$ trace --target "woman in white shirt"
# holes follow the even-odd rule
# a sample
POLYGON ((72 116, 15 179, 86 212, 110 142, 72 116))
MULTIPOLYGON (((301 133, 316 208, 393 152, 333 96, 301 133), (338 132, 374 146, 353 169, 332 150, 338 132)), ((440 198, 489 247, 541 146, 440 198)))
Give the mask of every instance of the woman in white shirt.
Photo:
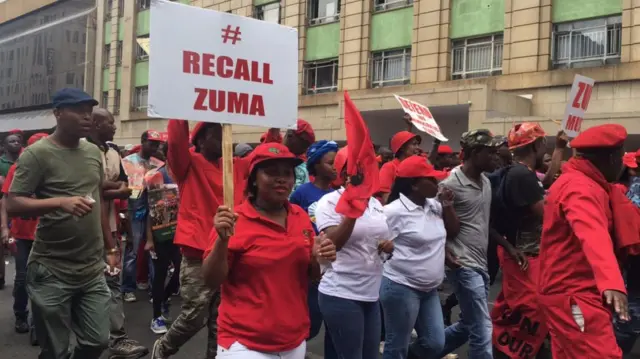
POLYGON ((437 289, 443 281, 445 274, 445 239, 454 237, 459 229, 459 222, 452 205, 453 193, 444 188, 439 191, 437 181, 447 177, 446 172, 437 171, 422 156, 412 156, 399 165, 396 178, 389 199, 389 204, 384 207, 384 211, 395 248, 393 258, 385 263, 380 291, 380 299, 383 309, 385 329, 385 343, 383 359, 404 359, 408 358, 439 359, 445 344, 445 331, 441 307, 437 289), (409 347, 412 332, 414 325, 419 338, 409 347))
MULTIPOLYGON (((389 231, 381 203, 372 197, 364 214, 358 219, 347 218, 336 212, 336 206, 345 188, 343 188, 323 196, 319 201, 315 212, 317 228, 333 240, 338 251, 336 261, 326 268, 319 286, 319 306, 324 318, 326 328, 329 332, 338 357, 342 359, 371 359, 379 357, 379 346, 381 327, 381 318, 379 300, 379 292, 382 274, 383 261, 382 256, 393 251, 393 243, 389 239, 389 231)), ((343 163, 341 168, 336 167, 336 171, 341 174, 341 179, 346 180, 346 167, 343 163)))

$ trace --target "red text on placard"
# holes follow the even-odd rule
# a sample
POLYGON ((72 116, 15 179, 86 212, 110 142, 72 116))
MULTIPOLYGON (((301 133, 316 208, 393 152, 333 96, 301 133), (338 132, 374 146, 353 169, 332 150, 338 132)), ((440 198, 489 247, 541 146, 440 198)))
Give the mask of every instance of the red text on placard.
POLYGON ((263 97, 259 95, 219 90, 195 88, 196 98, 194 105, 194 110, 202 111, 225 112, 239 114, 258 116, 262 117, 265 116, 265 111, 263 97))
POLYGON ((184 73, 208 76, 216 76, 222 78, 231 78, 238 80, 269 84, 273 84, 270 74, 271 65, 268 63, 261 63, 240 58, 234 59, 227 56, 218 56, 206 53, 201 54, 190 51, 183 51, 183 71, 184 73))
POLYGON ((431 119, 434 118, 428 109, 428 108, 424 107, 405 100, 403 98, 399 98, 399 101, 402 103, 403 107, 409 110, 414 112, 425 116, 431 119))
POLYGON ((578 90, 576 96, 573 100, 572 105, 573 108, 585 110, 587 109, 592 91, 592 86, 583 82, 578 82, 578 90))
POLYGON ((580 132, 583 119, 582 117, 577 116, 573 115, 569 115, 567 121, 566 126, 566 130, 578 132, 580 132))

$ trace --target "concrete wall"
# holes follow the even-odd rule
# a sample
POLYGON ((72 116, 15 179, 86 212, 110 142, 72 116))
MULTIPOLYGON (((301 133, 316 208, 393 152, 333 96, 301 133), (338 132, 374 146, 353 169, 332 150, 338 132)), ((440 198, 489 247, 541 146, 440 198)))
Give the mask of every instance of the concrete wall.
POLYGON ((0 23, 2 23, 11 20, 40 8, 53 3, 57 0, 6 0, 0 4, 0 23))

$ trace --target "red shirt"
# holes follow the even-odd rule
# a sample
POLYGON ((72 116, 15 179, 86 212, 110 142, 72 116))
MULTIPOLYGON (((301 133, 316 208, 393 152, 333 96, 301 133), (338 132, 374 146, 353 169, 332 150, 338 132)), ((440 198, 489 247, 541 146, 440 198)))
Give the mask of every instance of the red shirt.
MULTIPOLYGON (((229 273, 226 281, 221 284, 221 303, 218 310, 218 344, 227 349, 236 341, 254 351, 267 352, 279 352, 292 350, 301 344, 308 336, 310 326, 307 301, 309 268, 314 237, 314 231, 308 214, 296 205, 288 204, 287 229, 283 228, 260 214, 248 200, 234 208, 239 216, 235 228, 235 234, 230 238, 228 246, 228 257, 229 273)), ((205 256, 211 251, 218 235, 214 229, 211 233, 211 245, 205 256)))
POLYGON ((393 160, 385 163, 381 168, 379 174, 379 192, 386 193, 390 193, 394 182, 395 181, 397 168, 401 162, 398 158, 394 158, 393 160))
MULTIPOLYGON (((201 154, 189 149, 189 130, 187 121, 179 120, 170 120, 168 124, 168 149, 167 162, 179 188, 180 200, 177 225, 174 243, 182 247, 184 255, 191 258, 202 258, 202 253, 209 245, 209 234, 213 227, 213 219, 219 205, 223 203, 223 173, 221 163, 214 164, 209 161, 201 154)), ((246 181, 248 160, 240 159, 234 162, 234 182, 236 183, 234 200, 238 203, 243 199, 244 185, 246 181)))
MULTIPOLYGON (((17 239, 34 240, 35 236, 36 229, 38 224, 38 218, 30 219, 26 219, 18 217, 11 218, 10 234, 12 237, 17 239)), ((8 195, 12 181, 13 180, 16 168, 16 164, 13 164, 10 168, 2 188, 3 195, 8 195)))
POLYGON ((604 290, 615 290, 626 294, 625 287, 617 259, 614 252, 614 246, 611 233, 613 223, 608 194, 603 187, 585 175, 567 172, 560 176, 551 187, 545 203, 542 234, 539 258, 541 270, 538 283, 540 293, 544 295, 562 295, 568 297, 574 293, 592 294, 600 298, 604 290))

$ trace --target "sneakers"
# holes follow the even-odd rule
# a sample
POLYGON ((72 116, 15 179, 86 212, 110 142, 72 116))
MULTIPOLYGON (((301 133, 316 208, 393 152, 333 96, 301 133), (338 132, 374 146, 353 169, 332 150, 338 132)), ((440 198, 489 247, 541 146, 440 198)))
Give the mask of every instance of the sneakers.
POLYGON ((137 288, 142 291, 146 291, 149 290, 149 284, 147 283, 137 283, 137 288))
POLYGON ((162 316, 152 320, 151 323, 150 327, 151 331, 155 333, 156 334, 165 334, 167 331, 167 329, 165 321, 162 316))
POLYGON ((152 359, 166 359, 169 357, 164 356, 161 350, 161 348, 160 339, 159 339, 155 341, 152 351, 151 358, 152 359))
POLYGON ((124 301, 129 303, 136 302, 137 300, 137 298, 134 293, 124 293, 124 301))
POLYGON ((109 347, 109 359, 138 359, 145 356, 150 352, 147 348, 141 345, 136 341, 127 338, 123 338, 115 341, 109 347))
POLYGON ((30 327, 30 326, 27 320, 23 318, 16 318, 15 325, 15 332, 20 334, 24 334, 29 333, 30 327))

